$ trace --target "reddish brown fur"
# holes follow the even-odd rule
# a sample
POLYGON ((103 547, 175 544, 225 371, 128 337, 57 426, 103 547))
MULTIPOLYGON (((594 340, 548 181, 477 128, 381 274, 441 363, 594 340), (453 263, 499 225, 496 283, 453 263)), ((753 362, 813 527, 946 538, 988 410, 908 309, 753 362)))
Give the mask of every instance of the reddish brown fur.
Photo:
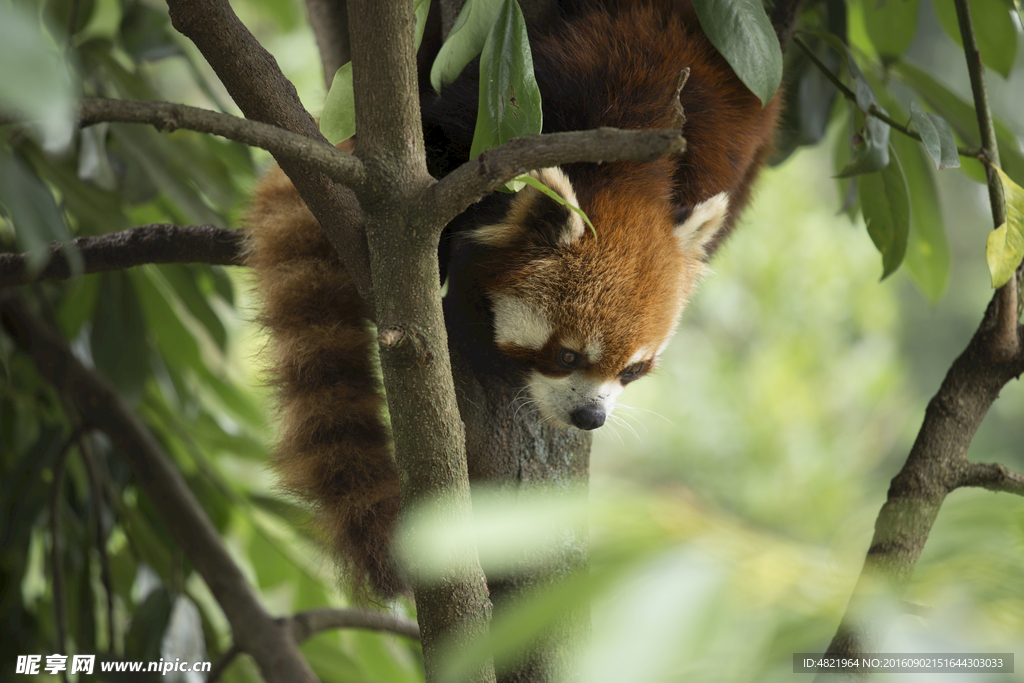
POLYGON ((371 362, 370 344, 374 343, 362 315, 360 299, 330 243, 288 179, 278 168, 262 179, 248 217, 251 245, 248 263, 256 273, 257 291, 263 302, 260 320, 270 332, 271 379, 278 391, 281 418, 274 464, 284 489, 312 504, 316 524, 335 547, 357 589, 363 589, 367 580, 378 594, 392 595, 403 586, 390 562, 387 544, 398 509, 398 480, 382 415, 384 404, 371 362))
MULTIPOLYGON (((498 251, 480 246, 481 258, 465 267, 486 291, 525 289, 523 296, 541 299, 558 330, 585 338, 600 330, 606 354, 589 372, 600 374, 624 364, 639 339, 668 337, 680 307, 703 270, 704 246, 684 253, 672 248, 673 229, 688 209, 722 191, 728 192, 731 210, 723 236, 749 199, 750 187, 769 149, 779 106, 777 98, 764 109, 702 35, 688 3, 605 0, 612 14, 596 12, 560 25, 552 35, 534 35, 534 59, 545 102, 545 132, 609 126, 624 128, 678 128, 673 101, 682 69, 692 70, 680 99, 687 118, 683 131, 690 145, 685 155, 649 163, 627 162, 566 166, 580 204, 598 228, 597 242, 589 234, 557 252, 526 243, 498 251)), ((275 170, 260 184, 250 216, 253 249, 250 259, 265 306, 261 321, 270 329, 275 381, 281 401, 281 439, 275 461, 286 489, 312 502, 318 520, 358 579, 365 577, 379 593, 392 594, 402 586, 390 562, 388 546, 398 509, 398 481, 381 415, 383 403, 370 359, 371 336, 366 331, 357 293, 319 227, 283 174, 275 170)), ((434 172, 446 172, 465 157, 474 122, 464 120, 475 111, 475 89, 455 84, 450 106, 435 102, 427 119, 428 142, 450 144, 449 150, 435 150, 434 172)), ((555 356, 557 347, 530 353, 555 356)))

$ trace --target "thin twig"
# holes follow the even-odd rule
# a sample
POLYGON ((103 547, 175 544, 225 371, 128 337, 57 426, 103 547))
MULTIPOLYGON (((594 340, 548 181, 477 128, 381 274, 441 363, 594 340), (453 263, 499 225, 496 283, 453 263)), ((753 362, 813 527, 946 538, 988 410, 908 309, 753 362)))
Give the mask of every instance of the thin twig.
MULTIPOLYGON (((101 236, 77 238, 70 243, 81 254, 84 274, 123 269, 149 263, 204 263, 214 265, 244 265, 245 233, 241 230, 225 230, 212 225, 182 226, 163 224, 151 224, 101 236)), ((26 271, 26 254, 6 253, 0 254, 0 289, 39 281, 68 279, 74 274, 65 254, 66 245, 55 243, 50 246, 50 259, 41 272, 31 278, 26 271)))
MULTIPOLYGON (((814 53, 812 49, 799 37, 794 37, 793 41, 801 48, 812 62, 833 84, 846 99, 857 104, 856 94, 839 79, 814 53)), ((920 134, 895 120, 886 113, 876 104, 873 102, 865 114, 870 115, 882 121, 903 134, 919 142, 923 141, 920 134)), ((960 156, 977 159, 980 151, 958 146, 957 149, 960 156)))

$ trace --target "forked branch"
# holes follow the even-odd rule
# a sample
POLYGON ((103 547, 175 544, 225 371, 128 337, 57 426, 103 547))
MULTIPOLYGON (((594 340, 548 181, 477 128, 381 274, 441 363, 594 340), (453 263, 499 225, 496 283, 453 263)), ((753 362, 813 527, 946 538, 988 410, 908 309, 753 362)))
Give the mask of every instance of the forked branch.
MULTIPOLYGON (((991 490, 1023 494, 1024 478, 1000 465, 970 463, 965 454, 984 416, 1006 383, 1024 373, 1024 358, 1021 341, 1024 331, 1017 317, 1016 278, 995 293, 976 332, 966 349, 953 363, 940 388, 927 407, 924 422, 905 465, 891 483, 887 499, 877 519, 874 536, 858 583, 828 654, 847 656, 879 651, 889 624, 872 610, 876 597, 902 599, 939 510, 949 492, 961 486, 982 486, 991 490)), ((998 159, 993 124, 985 93, 983 71, 977 51, 967 0, 955 0, 982 134, 982 155, 997 164, 998 159)), ((1005 221, 1000 181, 990 170, 988 180, 995 226, 1005 221)), ((848 680, 866 680, 870 673, 858 672, 845 675, 848 680)))

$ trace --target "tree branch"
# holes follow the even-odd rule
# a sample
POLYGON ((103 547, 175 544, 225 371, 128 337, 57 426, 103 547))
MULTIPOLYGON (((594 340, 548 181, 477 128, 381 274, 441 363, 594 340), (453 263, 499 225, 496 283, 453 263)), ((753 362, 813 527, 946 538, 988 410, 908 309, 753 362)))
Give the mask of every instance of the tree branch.
POLYGON ((128 407, 107 380, 82 365, 74 356, 64 340, 40 323, 21 300, 8 295, 0 297, 0 323, 19 348, 31 358, 41 376, 74 399, 83 422, 106 433, 117 451, 128 461, 139 484, 192 564, 204 579, 231 624, 236 642, 255 658, 267 681, 316 681, 315 677, 289 636, 264 609, 238 567, 232 560, 220 537, 182 477, 151 433, 128 407))
MULTIPOLYGON (((285 78, 274 59, 258 42, 236 16, 227 0, 167 0, 172 26, 193 41, 248 119, 264 122, 326 144, 311 115, 303 107, 292 84, 285 78)), ((369 272, 369 256, 363 228, 362 211, 353 191, 332 181, 318 169, 291 159, 274 157, 289 177, 329 238, 357 287, 365 304, 372 310, 374 303, 372 283, 369 272)))
MULTIPOLYGON (((1007 220, 1005 200, 1002 184, 993 166, 1000 166, 998 145, 992 116, 988 101, 984 77, 984 70, 976 40, 968 0, 955 0, 955 4, 979 127, 983 155, 986 162, 986 177, 994 228, 1002 226, 1007 220)), ((1018 294, 1016 278, 1011 278, 999 291, 998 342, 998 352, 1009 359, 1017 354, 1021 343, 1017 333, 1018 307, 1018 294)))
MULTIPOLYGON (((83 274, 119 270, 149 263, 161 264, 176 263, 204 263, 214 265, 243 265, 245 246, 245 234, 243 230, 225 230, 212 225, 180 226, 161 224, 151 224, 101 236, 76 238, 69 244, 79 251, 84 263, 83 274)), ((64 251, 68 245, 55 243, 50 246, 50 259, 42 271, 31 278, 25 271, 26 253, 0 253, 0 289, 44 280, 64 280, 74 276, 64 251)))
POLYGON ((317 44, 323 70, 325 87, 329 89, 335 74, 339 68, 351 59, 351 53, 347 21, 347 0, 304 0, 310 24, 317 44))
POLYGON ((1024 496, 1024 475, 1013 471, 1001 464, 995 463, 966 463, 959 473, 960 477, 957 483, 957 487, 980 487, 996 492, 1004 492, 1024 496))
MULTIPOLYGON (((463 429, 458 411, 438 286, 437 238, 444 224, 437 215, 421 212, 419 202, 437 182, 427 173, 419 105, 414 40, 413 3, 402 0, 352 0, 349 5, 357 143, 367 165, 368 181, 357 191, 366 211, 365 223, 375 292, 381 369, 386 393, 401 488, 401 508, 406 513, 415 506, 428 510, 435 523, 453 525, 464 524, 472 515, 463 429)), ((463 647, 486 635, 490 611, 486 581, 474 546, 452 558, 450 568, 440 577, 425 576, 414 564, 409 572, 417 607, 417 618, 421 628, 425 671, 428 682, 440 679, 445 649, 463 647)), ((417 545, 427 542, 418 519, 411 522, 406 535, 410 557, 422 556, 424 550, 417 545)), ((490 659, 464 678, 467 683, 494 683, 494 671, 490 659)))
MULTIPOLYGON (((320 632, 332 629, 366 629, 393 633, 418 641, 420 638, 418 625, 413 621, 387 613, 350 609, 319 608, 301 612, 286 618, 278 618, 278 623, 289 628, 295 643, 300 644, 320 632)), ((233 644, 213 666, 207 678, 207 683, 216 683, 229 665, 243 651, 233 644)))
MULTIPOLYGON (((997 292, 987 309, 979 328, 965 350, 953 363, 938 392, 929 402, 924 421, 905 465, 892 481, 887 498, 876 521, 874 536, 861 574, 845 615, 828 650, 828 654, 849 655, 879 651, 886 627, 872 611, 876 599, 886 594, 899 600, 903 596, 945 496, 959 486, 979 484, 994 489, 1019 493, 1019 476, 1008 472, 1001 481, 1000 466, 974 464, 966 460, 966 451, 984 416, 1004 385, 1024 371, 1024 353, 1007 360, 1000 352, 996 328, 999 304, 997 292)), ((867 674, 852 673, 852 680, 867 680, 867 674)), ((825 673, 815 680, 825 680, 825 673)))
POLYGON ((142 101, 89 98, 78 102, 78 113, 81 125, 87 126, 102 122, 120 122, 150 124, 161 131, 171 132, 180 128, 213 134, 238 142, 270 151, 276 159, 298 164, 305 164, 323 173, 336 182, 352 187, 362 182, 364 175, 363 165, 357 158, 330 145, 323 138, 316 140, 272 125, 195 107, 158 101, 142 101))
POLYGON ((686 142, 679 130, 622 130, 611 128, 601 128, 597 130, 536 135, 513 139, 499 147, 488 150, 454 170, 429 191, 428 199, 442 218, 442 226, 482 197, 500 187, 513 178, 535 169, 567 163, 582 162, 602 163, 628 159, 648 161, 669 153, 682 153, 686 148, 686 142))

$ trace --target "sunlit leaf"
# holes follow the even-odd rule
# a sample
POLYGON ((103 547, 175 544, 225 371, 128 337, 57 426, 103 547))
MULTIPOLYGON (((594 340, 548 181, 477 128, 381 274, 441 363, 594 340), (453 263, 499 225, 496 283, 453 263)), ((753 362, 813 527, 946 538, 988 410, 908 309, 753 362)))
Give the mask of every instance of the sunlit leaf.
POLYGON ((781 83, 783 60, 778 38, 760 0, 698 0, 693 4, 701 26, 708 38, 730 65, 740 79, 765 105, 771 100, 781 83))
POLYGON ((514 138, 539 133, 542 129, 541 96, 533 73, 533 62, 524 18, 516 0, 505 0, 481 53, 480 68, 480 95, 476 126, 470 154, 471 158, 490 148, 498 146, 514 138))
POLYGON ((320 129, 325 138, 333 144, 346 140, 355 134, 355 119, 354 94, 352 76, 352 62, 347 62, 336 73, 326 99, 320 121, 320 129))
POLYGON ((907 246, 910 218, 910 208, 907 184, 898 158, 893 154, 889 165, 880 172, 859 176, 859 191, 862 210, 869 235, 882 256, 883 262, 883 280, 898 268, 904 258, 907 246))
POLYGON ((885 56, 898 56, 903 54, 913 41, 917 27, 917 18, 919 7, 919 0, 887 0, 883 3, 876 3, 872 0, 866 0, 863 4, 865 23, 868 35, 880 55, 885 56))
POLYGON ((998 167, 994 167, 998 174, 1003 187, 1006 210, 1006 222, 990 233, 987 240, 986 256, 993 287, 997 288, 1006 284, 1013 275, 1024 257, 1024 190, 1018 185, 998 167))
POLYGON ((468 64, 481 53, 488 36, 503 6, 503 0, 466 0, 452 29, 437 55, 431 69, 431 84, 438 93, 446 85, 454 81, 468 64))
MULTIPOLYGON (((1010 15, 1011 5, 1005 0, 968 0, 976 40, 983 64, 987 67, 996 71, 1004 77, 1008 77, 1014 64, 1017 48, 1017 33, 1010 15)), ((932 3, 943 29, 962 49, 963 43, 954 3, 950 0, 942 0, 932 3)))
POLYGON ((955 138, 952 130, 947 122, 940 117, 923 111, 914 100, 910 106, 911 118, 915 127, 918 131, 922 138, 922 142, 928 154, 932 159, 937 170, 960 167, 960 161, 955 138))

